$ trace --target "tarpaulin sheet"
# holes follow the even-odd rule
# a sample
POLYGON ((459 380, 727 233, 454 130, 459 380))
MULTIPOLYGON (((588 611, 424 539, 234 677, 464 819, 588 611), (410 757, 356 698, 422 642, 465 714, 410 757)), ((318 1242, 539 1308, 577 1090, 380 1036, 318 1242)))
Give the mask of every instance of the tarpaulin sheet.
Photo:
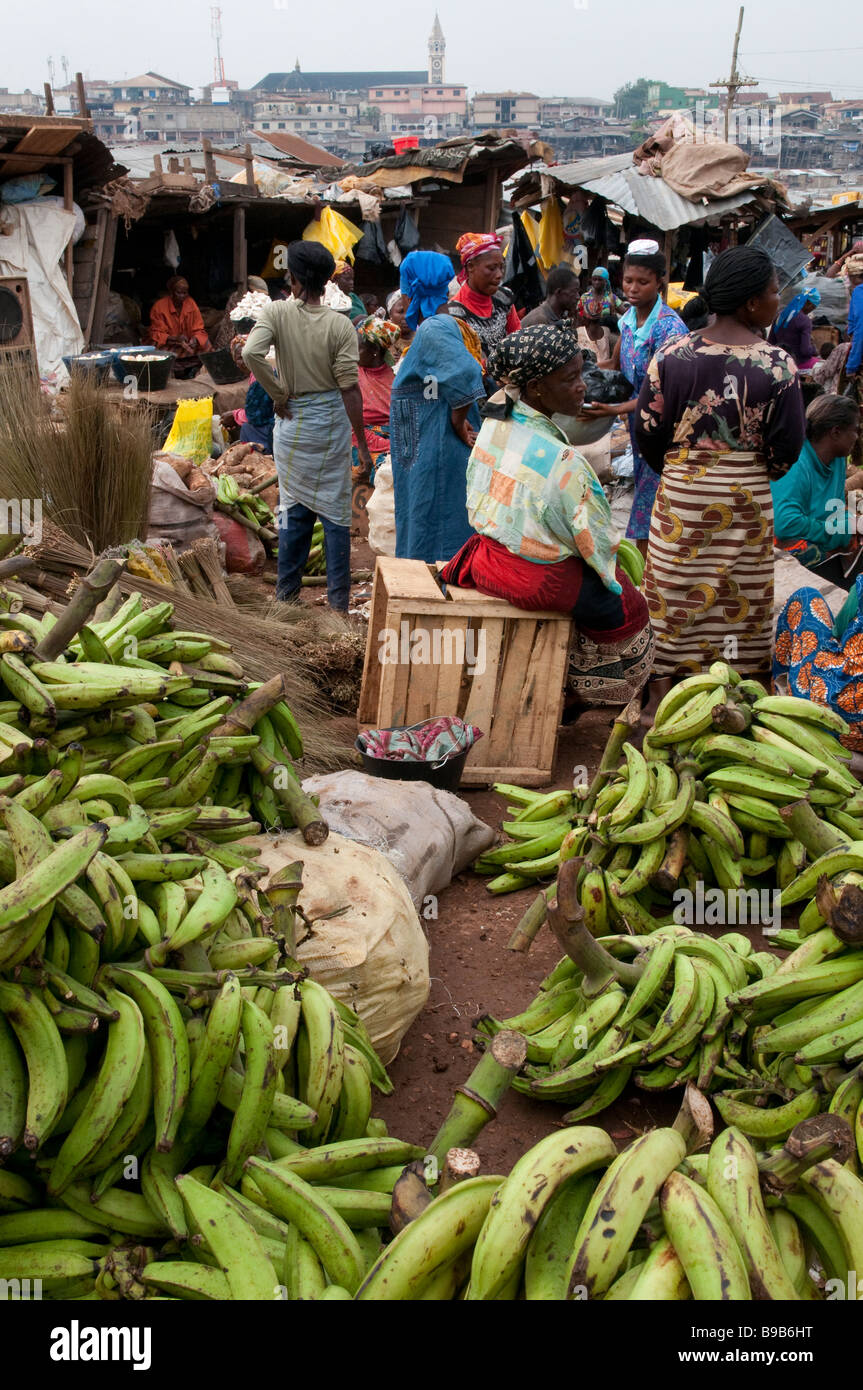
POLYGON ((83 351, 84 340, 77 314, 60 262, 75 229, 75 213, 52 204, 46 205, 37 201, 12 205, 4 209, 4 220, 11 233, 0 239, 0 276, 26 276, 28 283, 34 330, 36 353, 40 377, 53 381, 59 387, 69 376, 61 357, 83 351))

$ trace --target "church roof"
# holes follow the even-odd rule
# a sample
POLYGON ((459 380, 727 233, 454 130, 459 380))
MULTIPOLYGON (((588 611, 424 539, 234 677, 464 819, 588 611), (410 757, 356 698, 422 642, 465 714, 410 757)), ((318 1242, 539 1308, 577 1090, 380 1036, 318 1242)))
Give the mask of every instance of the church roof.
POLYGON ((351 90, 358 90, 379 86, 427 84, 428 76, 427 70, 376 72, 304 72, 296 68, 289 72, 273 72, 268 74, 259 82, 255 84, 257 90, 272 92, 351 90))

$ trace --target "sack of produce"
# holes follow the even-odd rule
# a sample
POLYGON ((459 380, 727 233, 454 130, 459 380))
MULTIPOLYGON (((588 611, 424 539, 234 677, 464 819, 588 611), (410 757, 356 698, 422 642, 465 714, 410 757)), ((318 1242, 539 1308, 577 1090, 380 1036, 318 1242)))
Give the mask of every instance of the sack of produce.
POLYGON ((375 468, 374 489, 367 502, 366 509, 369 526, 368 542, 370 547, 375 554, 394 556, 396 542, 394 493, 392 467, 389 455, 385 455, 375 468))
POLYGON ((265 566, 266 554, 263 544, 255 533, 223 513, 216 512, 213 519, 219 535, 225 546, 225 567, 228 573, 251 575, 261 574, 265 566))
POLYGON ((191 492, 165 454, 156 454, 154 458, 147 540, 168 539, 179 552, 199 538, 214 536, 213 515, 214 490, 210 487, 201 487, 191 492))
POLYGON ((331 829, 353 841, 368 845, 381 852, 404 879, 417 910, 421 912, 428 896, 441 892, 477 856, 492 846, 494 831, 471 813, 466 803, 453 793, 437 789, 425 782, 383 780, 360 771, 346 770, 313 776, 303 783, 304 791, 319 799, 321 811, 331 829))
MULTIPOLYGON (((252 837, 243 843, 261 849, 257 864, 272 873, 298 860, 305 866, 299 904, 312 926, 305 939, 298 931, 296 956, 318 982, 359 1014, 384 1065, 396 1056, 402 1038, 426 1002, 429 991, 428 943, 404 881, 382 854, 366 845, 357 843, 331 831, 324 845, 312 848, 304 842, 300 831, 252 837)), ((267 878, 260 883, 266 892, 267 878)))

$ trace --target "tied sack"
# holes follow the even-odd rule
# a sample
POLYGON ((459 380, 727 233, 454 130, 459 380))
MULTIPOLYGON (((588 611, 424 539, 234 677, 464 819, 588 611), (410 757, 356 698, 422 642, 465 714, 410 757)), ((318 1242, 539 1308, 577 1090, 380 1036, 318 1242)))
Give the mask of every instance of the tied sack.
POLYGON ((204 537, 218 537, 213 522, 214 490, 211 486, 190 490, 169 461, 157 454, 154 458, 147 540, 169 540, 177 551, 181 551, 197 539, 204 537))
MULTIPOLYGON (((332 831, 323 846, 308 847, 298 830, 252 837, 243 843, 261 848, 258 864, 272 873, 298 860, 303 864, 303 885, 298 902, 311 923, 311 935, 298 919, 296 957, 315 979, 360 1016, 384 1065, 390 1064, 398 1051, 402 1038, 426 1002, 429 991, 428 944, 405 883, 384 856, 369 846, 355 843, 332 831)), ((267 879, 260 884, 265 892, 267 879)))

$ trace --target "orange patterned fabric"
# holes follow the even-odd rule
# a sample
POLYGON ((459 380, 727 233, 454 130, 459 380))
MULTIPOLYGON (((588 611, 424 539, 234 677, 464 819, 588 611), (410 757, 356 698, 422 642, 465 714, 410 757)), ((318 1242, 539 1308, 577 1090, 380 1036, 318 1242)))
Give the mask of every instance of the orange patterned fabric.
POLYGON ((773 589, 773 509, 766 467, 759 455, 737 452, 721 453, 693 449, 668 453, 652 516, 643 588, 656 636, 655 674, 674 675, 701 668, 718 659, 727 659, 741 672, 756 672, 769 665, 771 656, 773 589))

